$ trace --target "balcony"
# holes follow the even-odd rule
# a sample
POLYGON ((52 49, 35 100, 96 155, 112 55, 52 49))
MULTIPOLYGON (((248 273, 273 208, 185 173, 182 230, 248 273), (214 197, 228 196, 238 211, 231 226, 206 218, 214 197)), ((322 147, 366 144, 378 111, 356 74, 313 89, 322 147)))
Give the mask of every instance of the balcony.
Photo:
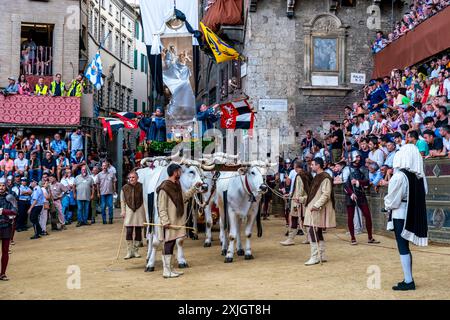
POLYGON ((80 124, 81 108, 81 99, 76 97, 60 97, 38 96, 13 95, 5 97, 0 94, 0 127, 27 127, 50 128, 64 128, 75 127, 80 124))
POLYGON ((450 41, 449 23, 450 19, 450 6, 423 22, 397 40, 393 42, 381 51, 374 55, 374 68, 372 78, 376 78, 390 75, 392 69, 402 69, 416 64, 447 49, 449 45, 450 41))

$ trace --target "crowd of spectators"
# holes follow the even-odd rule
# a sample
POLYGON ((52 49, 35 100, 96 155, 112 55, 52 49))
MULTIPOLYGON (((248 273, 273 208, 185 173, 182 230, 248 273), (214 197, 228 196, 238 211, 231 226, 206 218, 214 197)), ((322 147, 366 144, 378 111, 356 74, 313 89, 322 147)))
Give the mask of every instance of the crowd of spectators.
MULTIPOLYGON (((393 159, 397 150, 406 143, 411 143, 417 146, 424 159, 443 157, 450 158, 450 129, 448 115, 448 110, 450 98, 450 64, 447 54, 438 59, 433 59, 429 68, 425 66, 408 68, 404 70, 394 70, 391 77, 373 79, 365 89, 364 100, 345 107, 342 123, 331 121, 329 130, 324 137, 313 137, 313 130, 308 130, 304 139, 300 142, 302 153, 297 159, 303 160, 304 170, 310 172, 310 163, 315 157, 320 157, 326 162, 326 171, 333 176, 336 184, 345 183, 342 172, 345 166, 349 165, 352 152, 357 150, 361 157, 361 169, 366 173, 371 186, 376 190, 381 186, 387 186, 390 178, 393 173, 393 159)), ((282 181, 291 174, 293 160, 281 162, 279 173, 282 181)), ((288 178, 284 183, 290 185, 288 178)))
POLYGON ((372 45, 372 52, 376 53, 382 50, 389 44, 393 42, 411 30, 424 21, 450 5, 450 0, 415 0, 409 7, 409 9, 403 16, 402 20, 396 23, 392 31, 385 37, 382 31, 378 31, 376 35, 376 39, 372 45))
POLYGON ((8 78, 9 85, 0 92, 5 96, 13 95, 42 96, 58 96, 81 97, 86 86, 83 74, 79 74, 68 86, 61 80, 61 74, 55 74, 54 80, 50 84, 50 86, 46 85, 43 77, 39 77, 38 81, 33 89, 30 85, 25 74, 21 74, 18 79, 12 76, 8 78))
POLYGON ((107 210, 110 225, 113 221, 113 199, 116 194, 117 172, 110 159, 103 158, 92 151, 86 158, 83 151, 86 135, 80 127, 67 134, 67 139, 62 139, 60 133, 56 133, 53 138, 47 137, 41 143, 33 133, 25 138, 17 137, 13 129, 4 134, 0 142, 0 183, 5 184, 8 193, 16 197, 18 214, 15 227, 18 232, 28 230, 28 218, 33 225, 34 233, 32 239, 36 239, 43 235, 47 235, 47 224, 51 224, 53 230, 63 230, 73 222, 76 213, 78 227, 95 223, 96 214, 101 213, 104 225, 108 223, 107 210), (36 214, 34 207, 40 208, 40 212, 36 214))

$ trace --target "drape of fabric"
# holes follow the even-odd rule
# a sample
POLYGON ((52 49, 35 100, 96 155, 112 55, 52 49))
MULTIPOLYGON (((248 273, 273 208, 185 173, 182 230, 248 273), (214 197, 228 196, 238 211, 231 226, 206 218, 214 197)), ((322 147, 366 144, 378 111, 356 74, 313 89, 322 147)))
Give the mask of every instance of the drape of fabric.
MULTIPOLYGON (((145 42, 147 46, 151 46, 151 54, 156 55, 161 53, 161 42, 160 38, 162 34, 166 35, 177 34, 186 34, 190 32, 185 25, 179 29, 175 30, 166 27, 166 22, 174 13, 174 4, 172 1, 162 0, 153 0, 149 1, 142 1, 140 7, 145 38, 145 42)), ((178 0, 176 3, 176 8, 184 14, 192 29, 198 30, 198 2, 190 0, 178 0)), ((198 45, 198 41, 192 36, 193 45, 198 45)))
POLYGON ((412 242, 416 245, 421 246, 427 246, 428 242, 428 228, 426 207, 425 190, 424 182, 422 178, 418 178, 416 174, 404 169, 400 169, 407 177, 409 185, 408 206, 407 215, 403 232, 402 233, 402 237, 407 240, 412 242))
POLYGON ((402 146, 399 151, 395 154, 393 162, 393 169, 405 169, 415 174, 420 178, 424 178, 425 176, 423 163, 423 159, 419 152, 418 148, 413 144, 407 144, 402 146))
POLYGON ((147 45, 147 55, 149 59, 150 73, 151 73, 152 81, 152 90, 156 91, 159 95, 163 95, 163 88, 162 67, 162 61, 161 54, 156 55, 152 55, 151 53, 152 49, 152 45, 147 45))
MULTIPOLYGON (((307 205, 313 200, 319 189, 323 181, 323 180, 328 179, 330 180, 332 185, 333 185, 333 180, 328 173, 324 172, 320 173, 320 174, 316 175, 312 181, 310 189, 305 205, 307 205)), ((335 208, 335 204, 334 193, 332 189, 331 196, 331 200, 333 208, 335 208)))
POLYGON ((239 25, 243 23, 242 14, 243 4, 243 0, 218 0, 213 4, 212 4, 206 13, 202 21, 205 25, 215 32, 219 30, 221 25, 239 25))
POLYGON ((138 182, 134 185, 130 184, 127 184, 123 187, 124 197, 125 202, 129 208, 135 211, 143 205, 143 188, 142 184, 138 182))
POLYGON ((305 191, 308 195, 311 189, 312 176, 308 173, 301 172, 297 175, 301 178, 304 188, 305 191))
POLYGON ((177 210, 177 216, 179 217, 183 216, 184 212, 183 192, 182 191, 181 186, 179 183, 175 183, 169 180, 165 180, 157 189, 157 193, 161 192, 160 191, 160 190, 164 190, 175 205, 177 210))

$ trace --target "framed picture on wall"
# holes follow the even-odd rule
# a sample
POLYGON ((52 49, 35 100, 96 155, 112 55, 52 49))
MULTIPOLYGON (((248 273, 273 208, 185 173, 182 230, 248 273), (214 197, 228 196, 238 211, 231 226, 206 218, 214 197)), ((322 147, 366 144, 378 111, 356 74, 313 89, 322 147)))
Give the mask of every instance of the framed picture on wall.
POLYGON ((338 71, 338 54, 337 56, 338 48, 338 38, 333 38, 313 37, 313 49, 312 47, 313 62, 312 67, 313 71, 322 71, 329 72, 338 71))

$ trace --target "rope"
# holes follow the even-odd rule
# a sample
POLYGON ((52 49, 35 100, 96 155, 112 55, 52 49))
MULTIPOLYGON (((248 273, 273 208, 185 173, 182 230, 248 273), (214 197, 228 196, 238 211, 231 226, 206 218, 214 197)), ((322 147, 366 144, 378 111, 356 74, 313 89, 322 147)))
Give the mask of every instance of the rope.
MULTIPOLYGON (((423 253, 440 255, 445 256, 450 256, 450 254, 436 252, 432 252, 418 249, 410 249, 410 251, 419 252, 423 253)), ((390 247, 378 244, 374 244, 362 243, 360 244, 372 247, 378 247, 387 249, 396 250, 397 252, 397 248, 393 247, 390 247)), ((351 241, 342 238, 337 234, 333 234, 337 239, 345 242, 349 242, 351 241)))

